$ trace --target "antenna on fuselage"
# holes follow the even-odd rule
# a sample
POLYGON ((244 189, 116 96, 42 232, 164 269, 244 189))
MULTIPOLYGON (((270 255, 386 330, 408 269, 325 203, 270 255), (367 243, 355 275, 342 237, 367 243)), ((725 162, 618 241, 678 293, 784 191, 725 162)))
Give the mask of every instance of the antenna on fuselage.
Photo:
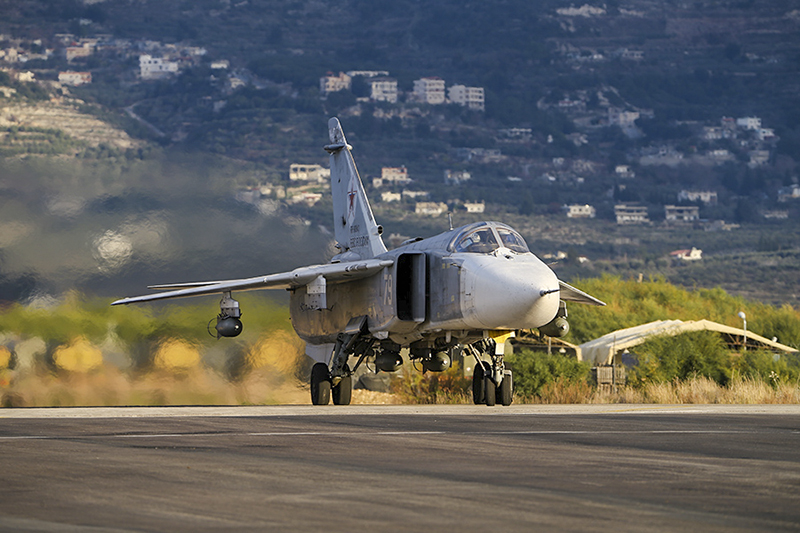
POLYGON ((450 230, 454 230, 453 225, 452 212, 448 212, 449 228, 450 230))

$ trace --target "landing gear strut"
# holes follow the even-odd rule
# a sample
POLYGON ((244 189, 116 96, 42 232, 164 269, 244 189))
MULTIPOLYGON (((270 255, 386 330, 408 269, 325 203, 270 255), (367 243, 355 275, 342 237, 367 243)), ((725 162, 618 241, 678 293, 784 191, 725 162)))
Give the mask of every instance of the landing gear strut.
POLYGON ((330 365, 323 363, 316 363, 312 368, 310 379, 312 405, 327 405, 332 397, 334 405, 350 405, 352 397, 352 372, 347 362, 352 353, 366 353, 371 347, 374 340, 366 339, 365 335, 368 331, 366 326, 367 320, 366 316, 352 318, 348 323, 344 332, 338 335, 330 365))
POLYGON ((504 406, 512 405, 513 400, 513 378, 511 370, 505 369, 503 356, 493 354, 493 350, 488 350, 491 362, 481 360, 479 351, 474 347, 470 346, 472 354, 476 361, 473 373, 473 404, 485 404, 492 407, 498 403, 504 406))

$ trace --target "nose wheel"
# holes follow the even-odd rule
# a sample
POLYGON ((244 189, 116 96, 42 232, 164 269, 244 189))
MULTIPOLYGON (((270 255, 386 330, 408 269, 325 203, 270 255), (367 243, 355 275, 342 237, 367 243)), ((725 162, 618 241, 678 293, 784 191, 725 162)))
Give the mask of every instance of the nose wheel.
POLYGON ((505 406, 511 405, 513 401, 513 376, 511 371, 504 368, 503 356, 490 355, 491 361, 482 361, 479 352, 472 346, 472 354, 476 360, 473 375, 472 389, 473 395, 473 403, 477 405, 482 404, 493 406, 497 404, 505 406))

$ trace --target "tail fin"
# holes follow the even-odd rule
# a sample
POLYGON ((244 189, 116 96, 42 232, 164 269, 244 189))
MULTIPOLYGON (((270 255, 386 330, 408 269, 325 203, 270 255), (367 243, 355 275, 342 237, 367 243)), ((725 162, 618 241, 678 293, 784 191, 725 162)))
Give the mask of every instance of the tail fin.
POLYGON ((325 146, 325 150, 330 154, 331 182, 335 236, 341 250, 340 259, 345 260, 369 259, 387 251, 381 237, 382 227, 376 223, 351 153, 351 147, 347 142, 338 119, 334 117, 329 120, 330 145, 325 146))

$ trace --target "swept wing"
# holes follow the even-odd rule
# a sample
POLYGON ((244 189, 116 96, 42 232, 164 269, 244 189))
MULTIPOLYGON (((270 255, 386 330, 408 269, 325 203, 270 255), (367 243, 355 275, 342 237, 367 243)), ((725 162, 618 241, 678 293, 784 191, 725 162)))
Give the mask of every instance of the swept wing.
POLYGON ((600 300, 566 283, 559 280, 560 292, 560 299, 566 301, 571 301, 588 305, 597 306, 605 306, 606 304, 600 300))
POLYGON ((324 276, 326 281, 333 283, 368 277, 393 264, 393 260, 370 259, 368 260, 301 267, 289 272, 280 273, 244 279, 184 283, 150 286, 156 289, 174 289, 169 291, 148 295, 123 298, 112 303, 112 305, 119 305, 167 299, 180 298, 228 292, 264 289, 292 289, 301 287, 311 282, 320 276, 324 276))

